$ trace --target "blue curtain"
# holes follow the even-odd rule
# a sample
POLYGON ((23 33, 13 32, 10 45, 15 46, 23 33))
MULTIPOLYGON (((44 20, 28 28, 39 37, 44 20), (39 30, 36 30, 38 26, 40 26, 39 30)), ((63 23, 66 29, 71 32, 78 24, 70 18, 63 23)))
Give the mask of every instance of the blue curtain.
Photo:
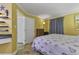
POLYGON ((53 18, 50 22, 50 33, 55 33, 56 27, 55 28, 56 24, 55 26, 55 20, 53 18))
POLYGON ((58 18, 52 19, 50 21, 50 33, 52 34, 53 33, 60 34, 64 34, 63 23, 63 17, 58 18))

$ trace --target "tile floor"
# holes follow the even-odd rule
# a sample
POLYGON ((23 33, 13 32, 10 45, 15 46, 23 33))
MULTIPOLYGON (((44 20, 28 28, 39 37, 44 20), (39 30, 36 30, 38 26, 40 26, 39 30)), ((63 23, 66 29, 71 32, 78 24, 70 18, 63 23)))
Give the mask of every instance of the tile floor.
POLYGON ((21 46, 19 50, 18 48, 18 52, 15 54, 20 55, 38 55, 40 54, 34 51, 32 51, 31 44, 26 44, 24 47, 23 45, 21 49, 21 46))

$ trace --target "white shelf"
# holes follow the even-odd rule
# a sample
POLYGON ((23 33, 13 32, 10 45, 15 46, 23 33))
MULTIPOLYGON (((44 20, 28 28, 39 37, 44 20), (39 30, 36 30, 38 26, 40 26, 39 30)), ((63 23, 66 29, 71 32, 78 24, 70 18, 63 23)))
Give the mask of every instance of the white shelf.
POLYGON ((5 39, 0 39, 0 44, 10 43, 12 40, 12 38, 3 38, 5 39))
POLYGON ((0 16, 0 18, 8 18, 8 16, 0 16))

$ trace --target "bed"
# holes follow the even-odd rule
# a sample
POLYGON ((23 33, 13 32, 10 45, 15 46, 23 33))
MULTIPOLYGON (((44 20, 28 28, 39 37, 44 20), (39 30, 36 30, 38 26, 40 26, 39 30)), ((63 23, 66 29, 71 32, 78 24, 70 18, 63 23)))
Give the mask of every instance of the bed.
POLYGON ((49 35, 41 36, 34 39, 33 43, 32 44, 32 50, 39 52, 44 55, 79 55, 79 36, 63 35, 61 34, 51 34, 49 35))

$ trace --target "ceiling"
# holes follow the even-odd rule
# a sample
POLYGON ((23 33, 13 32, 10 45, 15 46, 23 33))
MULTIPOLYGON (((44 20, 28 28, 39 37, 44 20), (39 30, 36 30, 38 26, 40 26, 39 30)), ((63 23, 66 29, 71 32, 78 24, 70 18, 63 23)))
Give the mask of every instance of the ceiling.
POLYGON ((33 15, 48 15, 52 17, 50 18, 59 17, 70 13, 79 12, 79 3, 20 3, 18 4, 17 4, 23 11, 28 12, 33 15))

